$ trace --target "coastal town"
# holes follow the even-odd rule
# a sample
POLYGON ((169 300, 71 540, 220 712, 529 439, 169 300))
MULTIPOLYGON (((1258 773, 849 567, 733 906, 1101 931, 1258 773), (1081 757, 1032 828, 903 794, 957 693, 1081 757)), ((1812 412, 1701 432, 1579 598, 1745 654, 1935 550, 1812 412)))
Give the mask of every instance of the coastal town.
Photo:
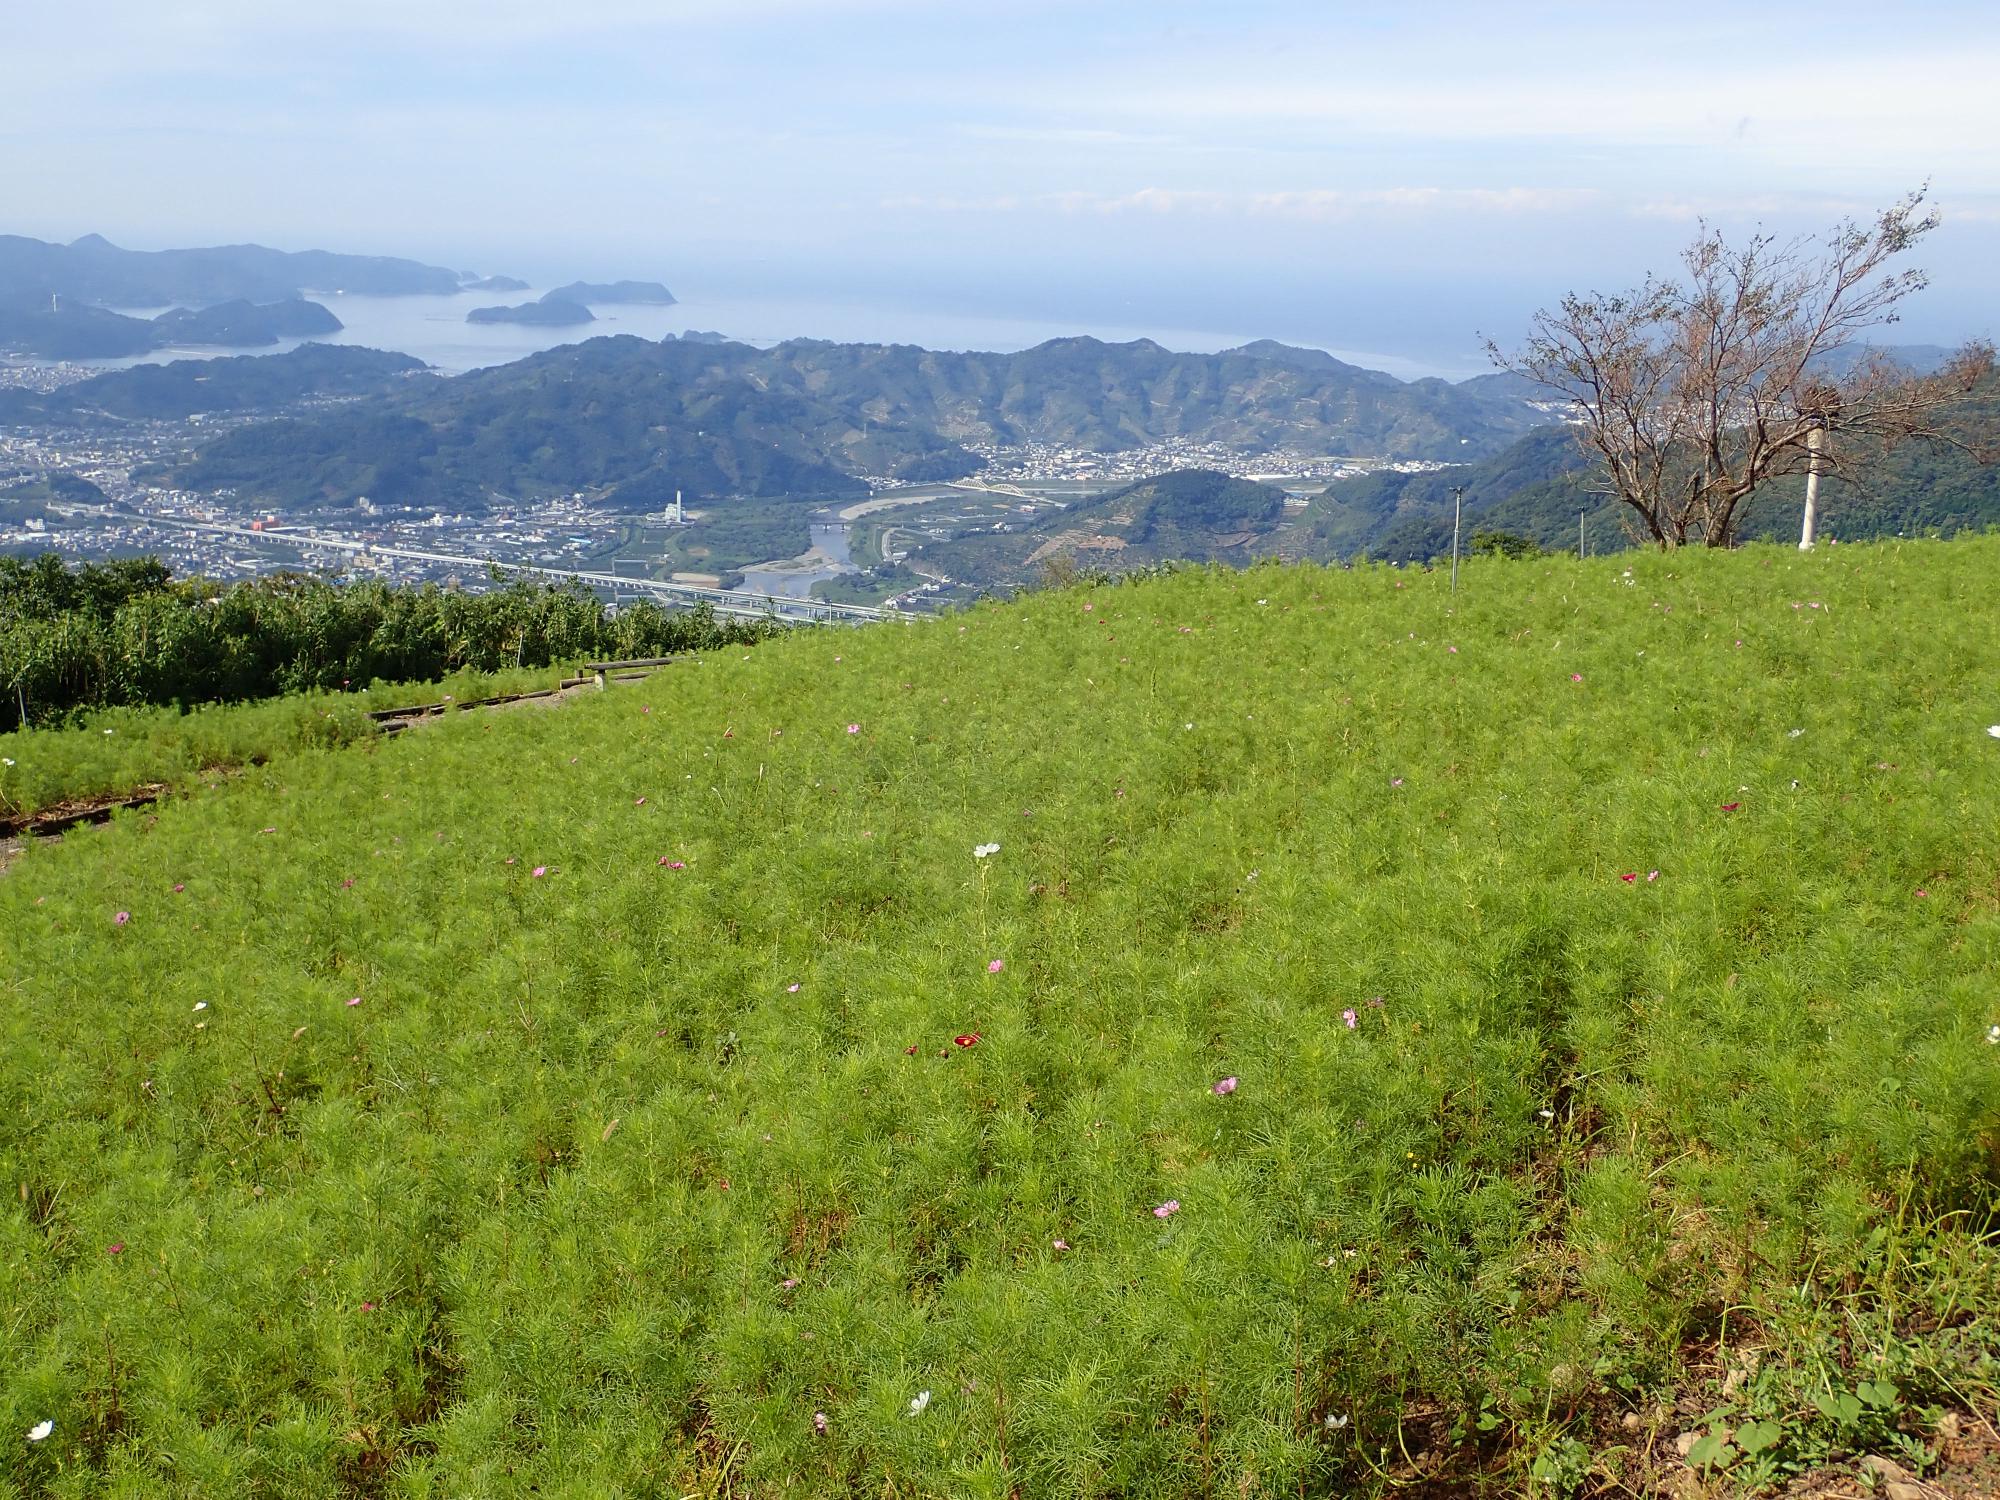
MULTIPOLYGON (((0 427, 0 551, 26 555, 49 549, 79 559, 151 554, 180 575, 231 581, 285 571, 479 589, 511 570, 584 575, 613 605, 624 598, 723 588, 801 598, 829 597, 831 581, 871 564, 897 564, 902 545, 1014 530, 1027 517, 1170 471, 1202 468, 1276 485, 1301 509, 1331 483, 1378 470, 1421 472, 1447 467, 1436 462, 1236 450, 1177 437, 1113 453, 1052 444, 967 444, 984 466, 962 482, 912 486, 884 477, 865 478, 872 498, 858 506, 800 499, 811 518, 814 547, 798 558, 746 559, 704 572, 675 565, 671 534, 729 510, 732 497, 698 497, 660 513, 636 515, 585 492, 494 500, 478 513, 380 507, 364 497, 350 508, 284 514, 250 493, 177 489, 163 477, 217 433, 248 418, 195 416, 179 421, 137 421, 113 427, 0 427), (854 558, 846 550, 847 519, 893 520, 875 557, 854 558)), ((11 364, 0 368, 0 380, 19 388, 46 392, 99 372, 78 364, 11 364)), ((950 576, 918 576, 881 599, 894 608, 925 609, 963 594, 950 576)))

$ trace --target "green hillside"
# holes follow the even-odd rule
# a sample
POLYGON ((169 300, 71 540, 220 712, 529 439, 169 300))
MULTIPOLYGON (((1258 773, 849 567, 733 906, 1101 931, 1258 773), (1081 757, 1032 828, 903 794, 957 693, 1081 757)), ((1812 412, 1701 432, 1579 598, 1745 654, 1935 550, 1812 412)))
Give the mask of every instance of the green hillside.
POLYGON ((564 346, 509 364, 411 388, 300 423, 265 423, 219 436, 176 473, 176 483, 198 489, 230 487, 278 507, 345 506, 364 493, 379 503, 476 508, 489 497, 599 491, 615 506, 679 488, 691 499, 861 493, 860 475, 929 483, 974 473, 984 461, 961 445, 1043 443, 1110 453, 1177 436, 1244 448, 1474 459, 1496 452, 1542 417, 1515 396, 1481 396, 1435 380, 1406 383, 1319 354, 1271 345, 1213 354, 1177 353, 1145 340, 1120 345, 1073 337, 1006 354, 795 340, 764 350, 737 343, 621 336, 564 346))
POLYGON ((1992 1411, 2000 1359, 2000 993, 2000 703, 1991 674, 2000 537, 1942 543, 1468 564, 1455 600, 1440 573, 1269 565, 1038 594, 921 624, 791 633, 550 710, 465 714, 369 747, 305 752, 21 857, 0 876, 0 1306, 7 1310, 0 1493, 24 1496, 1098 1496, 1639 1493, 1691 1451, 1715 1494, 1746 1494, 1869 1453, 1924 1467, 1943 1412, 1992 1411))
POLYGON ((1282 490, 1212 470, 1190 469, 1159 474, 1041 515, 1001 533, 981 529, 945 540, 922 542, 911 551, 918 567, 982 589, 1009 590, 1037 582, 1047 569, 1125 572, 1167 562, 1221 562, 1239 566, 1280 552, 1286 514, 1282 490))

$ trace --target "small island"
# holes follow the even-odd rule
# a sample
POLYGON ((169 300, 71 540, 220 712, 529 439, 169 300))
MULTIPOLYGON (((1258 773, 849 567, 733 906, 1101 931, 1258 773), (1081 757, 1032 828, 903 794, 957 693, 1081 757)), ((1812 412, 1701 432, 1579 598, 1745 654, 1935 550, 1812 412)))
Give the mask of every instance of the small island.
POLYGON ((308 338, 341 331, 344 325, 333 313, 318 303, 296 298, 268 304, 254 304, 246 299, 237 299, 197 309, 174 308, 152 320, 159 343, 190 346, 243 348, 267 346, 288 338, 308 338))
POLYGON ((578 282, 554 289, 543 295, 542 302, 567 301, 578 303, 607 304, 673 305, 678 301, 665 286, 656 282, 622 280, 611 283, 578 282))
POLYGON ((579 302, 545 299, 541 301, 511 306, 495 306, 475 309, 468 313, 466 321, 473 324, 489 324, 508 323, 547 327, 562 327, 586 324, 596 321, 590 310, 579 302))
POLYGON ((513 277, 504 275, 491 275, 486 277, 468 278, 461 283, 460 290, 466 292, 509 293, 529 290, 529 283, 513 277))

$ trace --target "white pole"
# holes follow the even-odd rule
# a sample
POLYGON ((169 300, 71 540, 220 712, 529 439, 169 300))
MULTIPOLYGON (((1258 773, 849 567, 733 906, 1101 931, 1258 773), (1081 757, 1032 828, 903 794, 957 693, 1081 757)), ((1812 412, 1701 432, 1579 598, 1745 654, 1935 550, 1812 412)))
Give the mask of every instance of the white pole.
POLYGON ((1454 501, 1454 523, 1452 553, 1451 591, 1455 594, 1458 579, 1460 535, 1460 521, 1463 487, 1453 487, 1454 501))
POLYGON ((1585 511, 1579 510, 1579 559, 1583 560, 1586 554, 1585 545, 1585 511))
POLYGON ((1815 544, 1818 494, 1821 466, 1821 454, 1825 439, 1825 427, 1816 425, 1808 431, 1807 444, 1809 453, 1801 540, 1799 546, 1801 551, 1812 550, 1815 544))

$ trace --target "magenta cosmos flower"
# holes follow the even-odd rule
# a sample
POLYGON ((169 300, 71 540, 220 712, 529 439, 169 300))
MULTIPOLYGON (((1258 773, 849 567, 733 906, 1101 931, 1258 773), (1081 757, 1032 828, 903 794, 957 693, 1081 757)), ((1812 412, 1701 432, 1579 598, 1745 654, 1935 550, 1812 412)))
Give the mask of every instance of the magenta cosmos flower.
POLYGON ((1152 1210, 1153 1217, 1164 1219, 1172 1216, 1180 1211, 1181 1206, 1178 1200, 1170 1198, 1152 1210))
POLYGON ((1342 1010, 1341 1017, 1347 1029, 1354 1030, 1358 1025, 1358 1015, 1354 1008, 1349 1007, 1342 1010))
POLYGON ((1235 1093, 1238 1086, 1238 1079, 1234 1076, 1228 1076, 1218 1081, 1211 1086, 1210 1093, 1220 1096, 1224 1096, 1235 1093))
POLYGON ((858 723, 851 723, 846 726, 846 732, 851 735, 858 735, 861 727, 858 723))
POLYGON ((990 961, 987 967, 987 972, 992 973, 1000 973, 1004 968, 1004 961, 997 958, 990 961))
POLYGON ((531 872, 532 878, 543 878, 547 872, 547 866, 535 866, 531 872))

